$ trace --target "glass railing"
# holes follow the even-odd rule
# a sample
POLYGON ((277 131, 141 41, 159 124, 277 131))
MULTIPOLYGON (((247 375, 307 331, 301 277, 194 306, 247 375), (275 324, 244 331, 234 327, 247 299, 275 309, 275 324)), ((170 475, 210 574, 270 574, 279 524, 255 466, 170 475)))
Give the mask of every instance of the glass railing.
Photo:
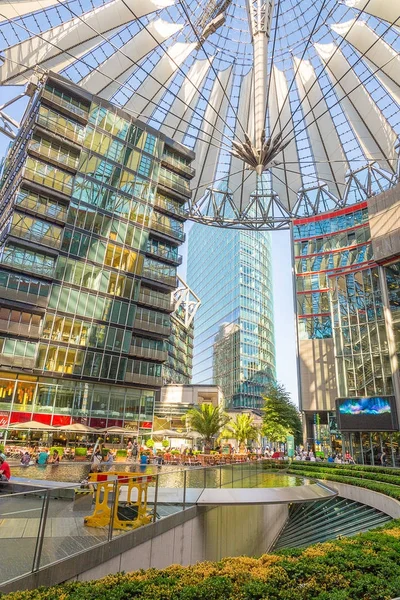
MULTIPOLYGON (((80 483, 60 483, 58 487, 54 487, 54 480, 47 489, 45 478, 50 470, 54 470, 53 479, 60 473, 64 465, 53 466, 49 465, 42 472, 42 480, 35 482, 31 474, 25 483, 21 477, 18 481, 1 482, 0 509, 2 538, 7 540, 7 551, 3 552, 0 573, 0 585, 46 568, 78 554, 89 552, 96 547, 108 544, 118 537, 132 533, 139 527, 148 526, 194 506, 206 489, 240 489, 297 486, 313 482, 298 477, 282 475, 271 470, 271 465, 255 455, 215 454, 184 455, 175 450, 162 456, 153 456, 151 465, 113 464, 111 468, 104 465, 101 472, 91 474, 80 483), (177 467, 163 471, 162 462, 177 467), (21 560, 17 560, 16 550, 19 546, 21 550, 21 560)), ((70 471, 71 464, 64 466, 70 471)))
POLYGON ((167 164, 172 166, 189 175, 189 176, 193 176, 195 173, 195 169, 193 168, 189 165, 183 163, 171 155, 167 153, 162 156, 162 161, 167 164))
POLYGON ((131 345, 130 354, 137 357, 142 358, 153 360, 164 361, 166 360, 168 355, 166 350, 160 350, 156 349, 148 348, 134 344, 131 345))
POLYGON ((50 90, 44 89, 42 93, 42 97, 47 99, 64 108, 70 112, 86 120, 88 119, 88 109, 76 105, 71 102, 71 100, 66 97, 64 98, 50 90))
POLYGON ((171 311, 173 310, 173 304, 171 300, 170 295, 167 295, 163 298, 157 297, 147 293, 142 289, 139 294, 138 301, 139 302, 155 308, 159 308, 171 311))
POLYGON ((165 275, 159 272, 155 269, 152 269, 147 267, 143 267, 142 276, 143 277, 154 281, 163 283, 169 286, 176 287, 177 280, 176 276, 171 276, 165 275))
POLYGON ((67 207, 49 200, 32 192, 26 193, 25 191, 21 191, 17 196, 15 200, 16 205, 29 210, 38 214, 50 217, 60 221, 65 221, 67 214, 67 207))
POLYGON ((54 133, 58 134, 78 144, 82 144, 84 137, 84 130, 81 125, 80 128, 77 124, 75 127, 72 125, 68 126, 62 125, 58 122, 56 118, 52 118, 48 116, 45 116, 39 113, 37 120, 38 124, 54 133))
POLYGON ((182 230, 178 230, 174 229, 171 227, 154 219, 153 218, 150 224, 151 229, 164 233, 172 237, 180 240, 183 241, 185 240, 185 234, 182 230))
POLYGON ((52 248, 59 249, 61 242, 61 232, 59 236, 54 236, 45 234, 41 234, 37 232, 31 228, 30 230, 25 227, 20 227, 14 224, 11 228, 9 233, 21 239, 39 243, 48 246, 52 248))
POLYGON ((182 182, 174 181, 170 178, 160 173, 159 178, 159 183, 164 186, 177 192, 187 197, 191 196, 190 186, 189 182, 182 180, 182 182))
POLYGON ((36 140, 31 140, 29 144, 29 150, 39 153, 41 157, 53 160, 61 164, 62 165, 67 166, 73 169, 77 169, 79 160, 79 157, 74 155, 69 154, 61 149, 51 146, 46 145, 36 140))
POLYGON ((179 266, 182 262, 182 256, 179 255, 177 251, 169 250, 171 249, 163 248, 159 247, 157 248, 149 244, 146 248, 146 252, 155 256, 169 260, 174 262, 179 266))
POLYGON ((156 206, 172 213, 183 217, 187 217, 187 212, 184 207, 180 205, 176 202, 174 202, 170 199, 159 194, 156 195, 155 206, 156 206))

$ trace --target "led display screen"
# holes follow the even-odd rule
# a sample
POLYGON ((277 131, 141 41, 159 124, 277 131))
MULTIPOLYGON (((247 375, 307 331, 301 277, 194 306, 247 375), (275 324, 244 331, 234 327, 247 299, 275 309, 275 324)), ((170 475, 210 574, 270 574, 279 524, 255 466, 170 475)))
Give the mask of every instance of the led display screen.
POLYGON ((390 431, 397 430, 397 415, 394 396, 378 396, 376 397, 340 398, 336 400, 336 407, 338 426, 339 430, 346 431, 390 431))

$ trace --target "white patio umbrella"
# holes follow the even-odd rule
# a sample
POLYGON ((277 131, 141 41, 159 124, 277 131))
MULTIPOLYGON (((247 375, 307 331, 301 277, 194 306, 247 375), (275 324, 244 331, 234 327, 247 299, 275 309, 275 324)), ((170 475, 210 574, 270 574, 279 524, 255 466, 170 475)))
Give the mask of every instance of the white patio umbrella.
POLYGON ((75 423, 73 424, 61 426, 56 429, 59 431, 69 432, 82 433, 98 433, 101 431, 95 428, 91 427, 90 427, 81 423, 75 423))
POLYGON ((122 435, 134 435, 138 432, 132 429, 128 429, 121 427, 115 426, 111 426, 113 427, 105 428, 98 430, 104 433, 112 433, 122 435))
POLYGON ((152 434, 156 436, 173 437, 184 437, 184 434, 182 434, 176 431, 168 429, 160 429, 162 430, 157 430, 152 432, 152 434))
POLYGON ((9 426, 9 429, 16 430, 27 430, 48 431, 56 431, 57 429, 55 426, 47 425, 37 421, 31 420, 31 421, 20 423, 15 423, 9 426))
POLYGON ((186 433, 184 437, 190 439, 196 439, 204 437, 199 433, 195 431, 191 431, 191 432, 186 433))

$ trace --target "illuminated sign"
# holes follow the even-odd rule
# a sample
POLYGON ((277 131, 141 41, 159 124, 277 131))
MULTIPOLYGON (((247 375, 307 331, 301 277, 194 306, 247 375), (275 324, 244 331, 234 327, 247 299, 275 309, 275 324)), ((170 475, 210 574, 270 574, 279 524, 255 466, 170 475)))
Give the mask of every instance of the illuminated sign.
POLYGON ((376 396, 372 397, 340 398, 336 400, 336 408, 338 425, 338 429, 342 431, 393 431, 398 429, 397 414, 395 400, 394 396, 376 396))

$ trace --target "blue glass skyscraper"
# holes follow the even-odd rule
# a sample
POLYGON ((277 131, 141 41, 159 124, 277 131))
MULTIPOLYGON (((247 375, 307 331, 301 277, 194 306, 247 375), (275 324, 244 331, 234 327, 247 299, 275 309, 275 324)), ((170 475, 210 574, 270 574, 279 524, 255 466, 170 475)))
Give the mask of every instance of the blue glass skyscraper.
POLYGON ((196 315, 194 337, 193 383, 213 383, 221 386, 228 408, 258 408, 262 406, 262 395, 265 384, 275 378, 275 355, 273 314, 271 252, 270 234, 263 232, 225 230, 194 224, 189 234, 187 281, 189 286, 196 291, 202 303, 196 315))

